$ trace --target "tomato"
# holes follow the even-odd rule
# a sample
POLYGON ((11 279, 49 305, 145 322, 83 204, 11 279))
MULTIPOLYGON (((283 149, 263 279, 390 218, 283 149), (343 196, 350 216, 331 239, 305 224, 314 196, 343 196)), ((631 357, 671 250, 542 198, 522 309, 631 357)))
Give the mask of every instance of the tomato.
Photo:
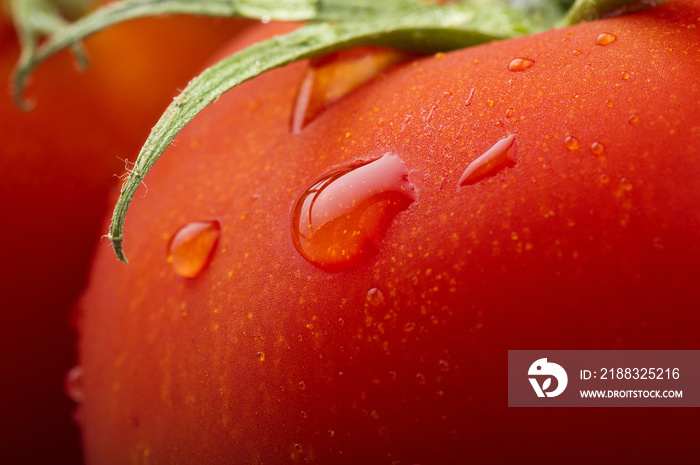
POLYGON ((309 63, 297 63, 261 76, 229 92, 195 118, 154 167, 128 215, 125 244, 129 265, 118 263, 107 244, 100 245, 80 313, 80 407, 88 464, 177 463, 461 464, 466 463, 628 463, 693 460, 696 417, 693 409, 520 409, 507 407, 507 350, 512 349, 698 349, 700 234, 700 123, 695 110, 700 94, 700 2, 678 0, 638 13, 408 61, 384 71, 324 109, 294 134, 291 123, 309 63))
MULTIPOLYGON (((71 419, 72 404, 63 392, 63 378, 74 361, 74 335, 69 322, 69 311, 84 285, 90 261, 108 205, 108 194, 124 169, 124 159, 133 156, 164 108, 200 67, 203 60, 242 27, 242 22, 175 17, 129 23, 99 34, 84 43, 94 66, 83 73, 76 72, 73 58, 67 52, 53 58, 37 71, 26 93, 36 103, 35 110, 24 114, 15 108, 7 91, 0 93, 0 170, 4 175, 0 188, 2 223, 0 230, 0 287, 2 298, 0 349, 4 380, 0 397, 8 402, 0 418, 2 459, 10 463, 80 463, 79 437, 71 419)), ((0 77, 7 84, 19 53, 13 31, 0 31, 0 77)))

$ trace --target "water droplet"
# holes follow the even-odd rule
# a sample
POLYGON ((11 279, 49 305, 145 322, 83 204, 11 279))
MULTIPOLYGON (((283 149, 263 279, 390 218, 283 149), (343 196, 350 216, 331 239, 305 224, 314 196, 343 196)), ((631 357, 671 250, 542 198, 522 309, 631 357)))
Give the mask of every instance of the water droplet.
POLYGON ((611 33, 605 32, 600 34, 596 37, 595 44, 596 42, 597 45, 604 46, 609 44, 615 41, 617 37, 613 34, 611 33))
POLYGON ((622 177, 620 181, 620 188, 624 191, 629 192, 633 189, 633 185, 631 181, 628 179, 624 177, 622 177))
POLYGON ((531 67, 535 62, 528 58, 515 58, 510 62, 508 66, 508 70, 515 72, 523 71, 531 67))
POLYGON ((303 420, 304 419, 308 418, 308 414, 304 411, 302 411, 300 412, 300 416, 303 420))
POLYGON ((382 291, 377 288, 373 288, 368 291, 367 295, 367 299, 370 304, 374 306, 378 306, 384 303, 384 297, 382 291))
POLYGON ((621 74, 621 78, 624 80, 627 80, 632 76, 627 72, 626 71, 621 74))
POLYGON ((338 323, 340 326, 344 326, 345 322, 343 318, 339 318, 338 323))
POLYGON ((426 383, 426 379, 424 375, 420 373, 419 373, 417 374, 416 375, 416 381, 421 385, 425 385, 426 383))
POLYGON ((601 184, 609 184, 610 180, 610 176, 608 174, 604 173, 602 174, 601 174, 599 179, 601 184))
POLYGON ((505 117, 507 118, 511 118, 514 114, 514 110, 513 108, 509 108, 506 110, 505 117))
POLYGON ((360 162, 334 171, 324 176, 305 191, 297 201, 292 214, 292 237, 296 248, 301 255, 313 264, 327 271, 336 271, 364 263, 378 252, 382 238, 392 219, 416 200, 414 188, 408 179, 407 169, 399 157, 388 152, 380 158, 369 162, 360 162))
POLYGON ((593 154, 598 155, 599 155, 603 154, 605 150, 605 146, 602 143, 598 142, 592 142, 590 146, 590 150, 593 154))
POLYGON ((265 353, 261 351, 259 351, 258 353, 257 351, 256 357, 257 357, 260 362, 261 360, 261 362, 265 360, 265 353))
POLYGON ((608 108, 612 108, 613 106, 613 102, 610 100, 606 100, 605 102, 605 106, 608 108))
POLYGON ((302 382, 299 382, 298 387, 299 390, 304 390, 306 389, 306 385, 304 381, 300 381, 302 382))
POLYGON ((82 367, 78 365, 70 369, 67 373, 64 380, 64 390, 67 396, 74 402, 79 404, 83 402, 84 398, 84 387, 83 385, 84 371, 82 367))
POLYGON ((443 359, 438 362, 438 363, 441 370, 446 372, 449 371, 449 362, 446 360, 443 359))
POLYGON ((508 166, 512 166, 516 161, 517 147, 515 141, 515 135, 510 135, 497 142, 483 154, 469 164, 458 181, 458 188, 467 185, 473 184, 487 177, 492 176, 502 169, 508 166))
POLYGON ((564 141, 565 147, 570 151, 574 151, 578 149, 579 147, 579 142, 575 137, 571 136, 567 136, 564 141))
POLYGON ((409 322, 405 324, 403 328, 405 332, 410 332, 414 330, 416 325, 415 324, 414 322, 409 322))
POLYGON ((361 47, 332 53, 312 60, 301 83, 296 96, 292 117, 292 132, 297 133, 305 126, 328 107, 361 85, 367 82, 386 69, 399 62, 407 59, 410 55, 393 50, 374 47, 361 47))
POLYGON ((582 52, 578 50, 573 50, 572 53, 575 56, 580 56, 582 52))
POLYGON ((435 54, 434 57, 437 60, 441 60, 445 58, 446 54, 443 52, 439 52, 435 54))
POLYGON ((334 430, 328 430, 328 434, 331 438, 335 436, 335 434, 334 430))
POLYGON ((391 380, 396 380, 397 375, 396 371, 395 371, 391 370, 393 371, 389 371, 388 375, 391 380))
POLYGON ((167 261, 171 264, 177 274, 184 277, 191 278, 199 274, 210 261, 220 234, 220 223, 216 221, 195 221, 187 224, 178 229, 171 239, 168 245, 167 261))
POLYGON ((629 116, 628 123, 633 125, 638 123, 640 119, 638 115, 634 114, 633 114, 629 116))
POLYGON ((471 103, 474 95, 475 89, 476 88, 471 88, 470 92, 465 102, 465 106, 469 106, 471 103))

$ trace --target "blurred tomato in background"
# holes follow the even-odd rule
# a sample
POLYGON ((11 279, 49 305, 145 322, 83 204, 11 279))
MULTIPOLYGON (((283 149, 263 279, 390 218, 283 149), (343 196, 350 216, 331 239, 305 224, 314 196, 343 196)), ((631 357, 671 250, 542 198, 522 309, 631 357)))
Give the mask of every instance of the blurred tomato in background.
POLYGON ((45 62, 32 77, 26 94, 36 105, 29 113, 20 112, 11 101, 8 84, 20 50, 8 18, 0 18, 0 77, 6 84, 0 94, 0 265, 0 363, 3 371, 0 397, 5 405, 0 416, 0 449, 3 463, 14 464, 80 463, 81 456, 77 430, 71 417, 72 403, 64 393, 64 377, 74 363, 74 335, 70 321, 70 311, 83 286, 93 249, 102 233, 100 229, 108 204, 109 192, 118 181, 115 175, 123 173, 126 159, 135 160, 138 150, 165 107, 215 50, 246 25, 245 21, 187 17, 170 17, 129 22, 93 36, 84 43, 92 66, 84 72, 77 72, 74 58, 65 51, 45 62))

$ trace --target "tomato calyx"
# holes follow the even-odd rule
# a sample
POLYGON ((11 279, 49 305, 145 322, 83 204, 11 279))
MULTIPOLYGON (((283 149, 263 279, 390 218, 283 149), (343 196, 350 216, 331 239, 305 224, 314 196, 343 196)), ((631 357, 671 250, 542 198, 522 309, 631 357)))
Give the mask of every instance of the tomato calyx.
POLYGON ((292 32, 251 46, 217 63, 192 80, 182 93, 174 99, 153 129, 137 158, 134 168, 123 187, 113 214, 108 236, 119 260, 127 262, 123 249, 123 228, 127 210, 143 178, 181 130, 204 108, 232 88, 269 70, 294 62, 361 45, 388 47, 410 52, 429 53, 443 52, 537 32, 556 26, 563 26, 597 18, 610 11, 623 11, 626 4, 647 4, 638 0, 578 0, 572 4, 566 0, 545 0, 517 9, 513 0, 488 1, 474 0, 457 3, 436 4, 418 0, 286 0, 275 2, 256 0, 233 2, 229 0, 128 0, 109 4, 69 25, 55 17, 55 9, 49 8, 48 0, 20 0, 15 14, 23 45, 23 52, 13 82, 14 97, 18 105, 25 105, 22 90, 32 70, 47 58, 63 48, 72 47, 81 65, 86 63, 80 48, 80 40, 108 26, 132 19, 163 14, 195 14, 213 16, 238 16, 262 20, 305 21, 309 23, 292 32), (36 25, 35 14, 42 14, 50 26, 36 25), (34 10, 26 5, 37 6, 34 10))

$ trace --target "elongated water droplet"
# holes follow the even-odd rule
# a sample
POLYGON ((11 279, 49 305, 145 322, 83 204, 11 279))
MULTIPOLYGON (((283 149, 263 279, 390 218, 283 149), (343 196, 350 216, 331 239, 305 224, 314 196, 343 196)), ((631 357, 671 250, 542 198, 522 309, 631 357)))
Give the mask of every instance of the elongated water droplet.
POLYGON ((67 396, 74 402, 79 404, 83 402, 84 398, 83 376, 84 372, 83 368, 78 365, 70 369, 67 373, 64 380, 64 390, 67 396))
POLYGON ((470 92, 465 102, 465 106, 469 106, 471 103, 474 95, 475 89, 476 88, 471 88, 470 92))
POLYGON ((168 245, 167 261, 171 264, 177 274, 184 277, 191 278, 199 274, 210 261, 220 234, 220 223, 214 220, 192 222, 183 226, 175 232, 168 245))
POLYGON ((528 58, 515 58, 510 62, 508 66, 508 70, 515 72, 523 71, 531 67, 535 62, 528 58))
POLYGON ((598 45, 603 46, 610 44, 616 40, 616 36, 611 33, 605 32, 600 34, 596 37, 595 43, 598 45))
POLYGON ((297 133, 324 110, 338 100, 391 66, 410 57, 409 54, 387 49, 372 47, 362 47, 333 53, 312 60, 299 88, 295 102, 292 117, 292 132, 297 133))
POLYGON ((512 165, 516 162, 517 146, 515 142, 515 135, 510 135, 497 142, 483 154, 469 164, 458 181, 458 188, 464 186, 473 184, 487 177, 493 176, 502 169, 512 165))
POLYGON ((416 200, 414 186, 410 183, 405 165, 397 155, 388 153, 378 159, 354 164, 334 171, 322 177, 304 192, 297 201, 292 213, 292 236, 295 247, 301 255, 313 264, 327 271, 335 271, 364 263, 378 252, 382 238, 392 219, 416 200))
POLYGON ((629 116, 628 123, 633 125, 638 123, 640 119, 638 115, 634 114, 633 114, 629 116))

